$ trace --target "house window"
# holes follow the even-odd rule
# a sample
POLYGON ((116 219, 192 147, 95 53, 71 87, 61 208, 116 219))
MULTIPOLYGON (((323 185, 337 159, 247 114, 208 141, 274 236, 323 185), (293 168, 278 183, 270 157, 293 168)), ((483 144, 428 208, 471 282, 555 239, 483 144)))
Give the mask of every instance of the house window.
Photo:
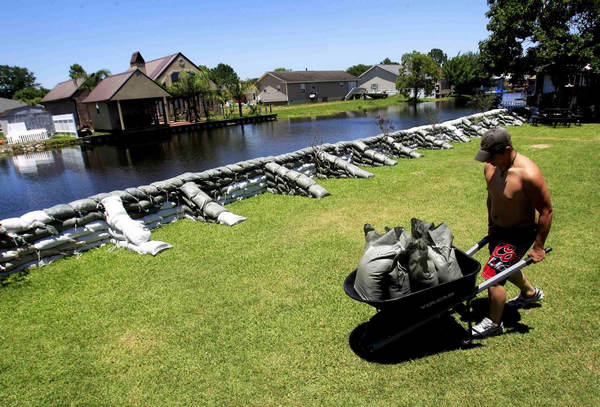
POLYGON ((97 114, 101 113, 100 112, 100 108, 98 103, 96 103, 95 106, 97 114))
POLYGON ((373 83, 372 85, 371 83, 371 90, 376 91, 378 90, 378 85, 377 83, 373 83))
POLYGON ((276 87, 278 88, 276 89, 280 91, 281 89, 281 85, 278 84, 276 87))
POLYGON ((306 85, 304 84, 300 84, 300 91, 303 93, 307 92, 306 91, 306 85))
POLYGON ((179 72, 172 72, 171 75, 171 82, 174 83, 179 81, 179 72))
POLYGON ((344 83, 343 82, 339 82, 339 86, 342 87, 344 86, 344 83))

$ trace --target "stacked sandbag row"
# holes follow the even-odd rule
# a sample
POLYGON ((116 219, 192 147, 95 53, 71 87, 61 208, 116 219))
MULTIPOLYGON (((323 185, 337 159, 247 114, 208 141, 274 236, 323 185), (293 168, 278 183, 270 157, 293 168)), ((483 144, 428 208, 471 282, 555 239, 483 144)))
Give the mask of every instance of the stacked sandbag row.
POLYGON ((324 151, 319 151, 316 155, 316 165, 317 177, 322 178, 372 178, 374 175, 341 158, 328 153, 324 151))
POLYGON ((351 161, 353 164, 365 166, 392 166, 397 165, 397 161, 380 152, 371 149, 365 142, 358 140, 351 143, 352 156, 351 161))
POLYGON ((190 206, 197 208, 197 212, 196 217, 204 221, 233 226, 247 219, 246 218, 232 213, 227 210, 199 188, 197 184, 191 181, 182 185, 181 190, 183 194, 183 200, 190 206))
POLYGON ((274 162, 270 162, 265 165, 267 181, 267 188, 269 192, 276 194, 305 196, 319 199, 331 194, 315 181, 308 176, 294 170, 285 167, 274 162))
POLYGON ((0 229, 0 275, 10 274, 34 266, 41 266, 68 255, 85 251, 109 242, 110 236, 107 232, 107 224, 102 220, 103 216, 93 212, 78 217, 69 205, 58 205, 43 211, 34 211, 23 215, 19 218, 2 219, 0 229), (73 217, 67 218, 70 213, 73 217))
POLYGON ((249 198, 267 191, 267 179, 266 175, 257 175, 255 177, 245 180, 235 182, 226 187, 223 194, 217 200, 218 204, 224 205, 244 199, 249 198))

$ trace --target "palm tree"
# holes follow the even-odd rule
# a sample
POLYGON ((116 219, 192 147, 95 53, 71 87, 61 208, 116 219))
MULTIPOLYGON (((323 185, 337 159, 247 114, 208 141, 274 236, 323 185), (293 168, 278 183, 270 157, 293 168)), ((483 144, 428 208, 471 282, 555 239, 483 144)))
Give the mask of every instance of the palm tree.
POLYGON ((232 99, 237 100, 238 103, 239 115, 241 118, 243 116, 242 111, 242 99, 244 99, 246 94, 251 91, 256 90, 256 86, 252 82, 248 81, 242 81, 238 80, 232 84, 229 89, 229 93, 232 99))
POLYGON ((83 84, 81 85, 81 89, 90 91, 94 89, 103 79, 111 75, 110 71, 106 69, 102 69, 95 72, 90 75, 84 69, 80 64, 72 64, 70 67, 69 74, 70 78, 76 82, 79 78, 83 80, 83 84))
POLYGON ((183 98, 188 107, 185 118, 189 121, 195 121, 199 120, 198 107, 199 100, 200 100, 207 119, 209 121, 209 112, 206 101, 211 95, 213 91, 214 85, 209 79, 207 70, 202 69, 197 73, 185 72, 180 75, 179 80, 172 85, 168 90, 175 96, 183 98), (191 116, 193 112, 194 117, 191 116))
POLYGON ((194 75, 196 83, 195 85, 199 96, 201 98, 203 110, 204 110, 207 121, 210 120, 208 107, 207 100, 215 93, 216 87, 213 82, 209 79, 210 74, 209 70, 205 67, 199 67, 199 72, 194 75))
POLYGON ((184 104, 187 104, 186 115, 186 120, 190 122, 192 121, 192 111, 196 109, 196 118, 197 114, 196 105, 194 100, 198 93, 195 76, 187 72, 183 72, 179 77, 177 82, 173 83, 169 90, 174 96, 184 98, 184 104))

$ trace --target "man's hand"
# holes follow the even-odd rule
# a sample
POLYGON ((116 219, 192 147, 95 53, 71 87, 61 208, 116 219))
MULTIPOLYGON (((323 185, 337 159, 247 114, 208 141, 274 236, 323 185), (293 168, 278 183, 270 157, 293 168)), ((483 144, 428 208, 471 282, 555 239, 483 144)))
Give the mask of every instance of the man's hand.
POLYGON ((534 263, 537 263, 545 259, 546 255, 544 248, 534 247, 533 247, 528 254, 532 259, 534 263))

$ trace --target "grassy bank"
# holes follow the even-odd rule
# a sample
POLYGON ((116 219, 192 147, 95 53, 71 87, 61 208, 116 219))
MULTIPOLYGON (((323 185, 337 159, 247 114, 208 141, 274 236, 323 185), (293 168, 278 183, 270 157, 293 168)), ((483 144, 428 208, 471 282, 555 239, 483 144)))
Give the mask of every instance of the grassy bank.
MULTIPOLYGON (((0 405, 162 406, 193 405, 222 406, 413 406, 600 405, 599 289, 600 283, 597 221, 600 217, 599 187, 600 125, 567 128, 525 127, 511 129, 516 149, 532 158, 541 166, 552 194, 556 216, 548 242, 555 250, 543 263, 529 267, 526 274, 548 295, 541 307, 520 311, 518 323, 511 324, 505 335, 482 341, 480 346, 464 350, 452 346, 452 331, 433 327, 434 341, 399 342, 381 358, 384 363, 372 363, 358 357, 349 346, 351 335, 375 313, 371 307, 349 300, 342 291, 343 279, 359 262, 364 246, 363 223, 371 223, 376 227, 409 225, 411 216, 438 223, 446 220, 455 236, 455 246, 466 248, 483 236, 487 227, 482 164, 472 160, 479 143, 455 144, 455 150, 424 151, 426 158, 400 161, 396 167, 367 168, 377 176, 369 180, 341 179, 319 181, 333 195, 322 200, 266 194, 227 206, 231 211, 248 217, 247 221, 232 228, 183 220, 153 232, 154 239, 170 242, 174 247, 154 258, 105 247, 13 278, 0 287, 0 405)), ((510 297, 517 291, 509 286, 510 297)))
MULTIPOLYGON (((404 104, 408 102, 406 97, 399 95, 391 96, 384 99, 376 99, 358 100, 325 102, 285 106, 273 106, 273 113, 277 113, 278 118, 296 118, 320 116, 325 116, 348 111, 360 111, 381 108, 399 104, 404 104)), ((443 98, 441 99, 425 99, 424 101, 434 100, 436 101, 447 100, 450 98, 443 98)))

